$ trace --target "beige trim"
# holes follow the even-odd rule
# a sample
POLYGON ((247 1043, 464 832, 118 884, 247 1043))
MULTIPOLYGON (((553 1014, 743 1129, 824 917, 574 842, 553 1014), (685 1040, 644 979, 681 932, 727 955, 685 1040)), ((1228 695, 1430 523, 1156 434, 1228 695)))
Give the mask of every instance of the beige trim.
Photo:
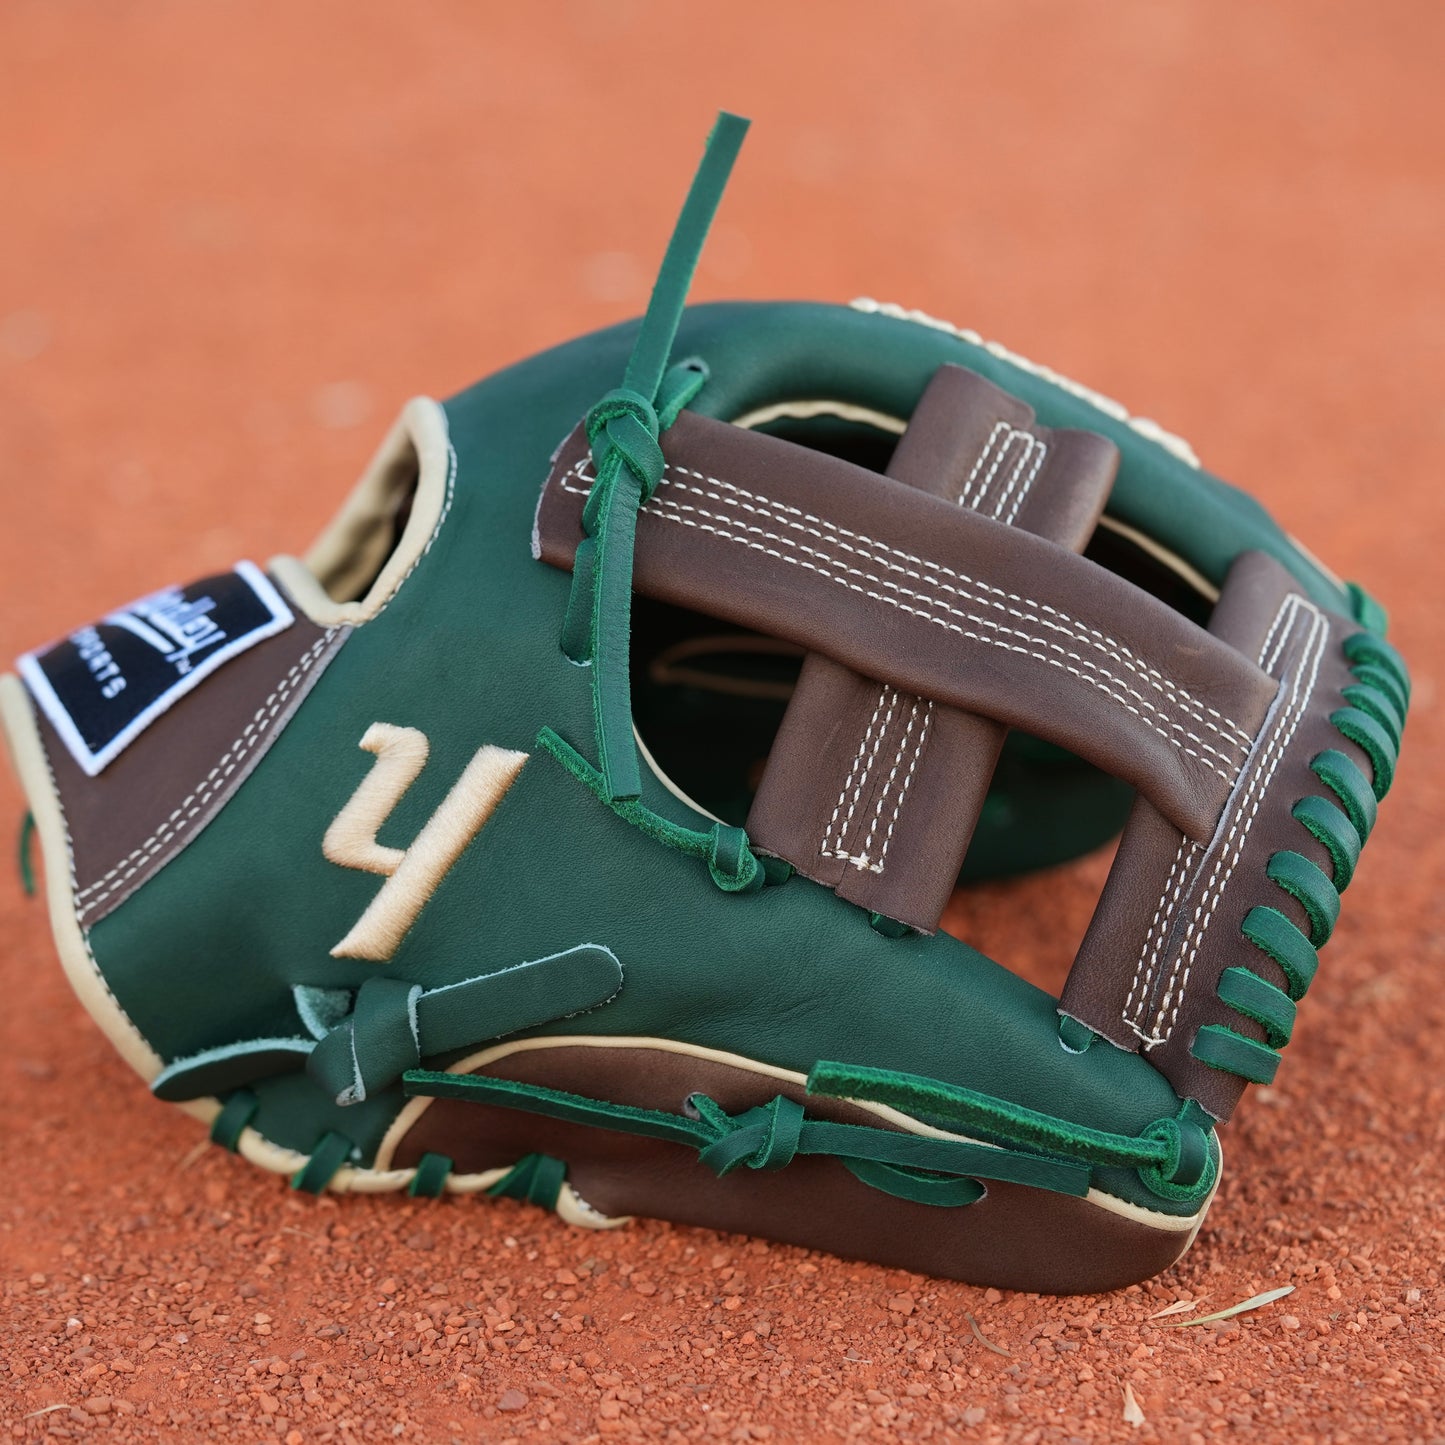
POLYGON ((330 950, 333 956, 383 962, 390 958, 447 872, 494 811, 526 763, 529 754, 489 745, 480 748, 407 850, 383 849, 375 843, 375 830, 387 814, 369 822, 378 802, 386 803, 388 813, 402 794, 391 795, 404 770, 425 759, 426 739, 414 730, 373 724, 359 746, 378 752, 378 760, 326 833, 328 843, 341 825, 343 849, 356 848, 363 862, 351 863, 326 853, 333 861, 389 875, 352 930, 330 950), (404 750, 397 765, 388 762, 387 750, 398 746, 404 750), (373 788, 373 778, 385 768, 387 772, 373 788), (369 836, 358 836, 369 825, 369 836))
MULTIPOLYGON (((445 1072, 464 1074, 517 1053, 572 1047, 646 1049, 687 1055, 805 1088, 807 1075, 738 1055, 678 1041, 644 1036, 555 1036, 518 1040, 488 1047, 454 1063, 445 1072)), ((1180 1218, 1118 1199, 1092 1187, 1086 1197, 1091 1204, 1136 1223, 1170 1234, 1188 1234, 1185 1250, 1202 1225, 1223 1174, 1222 1152, 1214 1190, 1195 1215, 1180 1218)), ((886 1105, 862 1100, 847 1100, 851 1104, 896 1127, 919 1136, 999 1147, 966 1135, 938 1129, 886 1105)), ((398 1145, 433 1101, 430 1097, 414 1097, 398 1114, 379 1145, 373 1168, 386 1169, 398 1145)))
POLYGON ((45 889, 52 929, 62 966, 78 998, 123 1058, 148 1084, 164 1067, 108 987, 79 924, 75 899, 76 888, 70 839, 30 698, 17 676, 0 675, 0 717, 16 771, 34 819, 44 861, 45 889))
POLYGON ((321 626, 358 625, 379 615, 433 544, 449 512, 455 488, 456 460, 442 406, 427 397, 409 401, 352 493, 302 560, 284 554, 271 559, 270 570, 303 613, 321 626), (410 497, 411 509, 401 535, 390 553, 396 516, 410 497), (363 598, 349 600, 374 577, 363 598))
POLYGON ((1184 439, 1168 431, 1150 419, 1132 416, 1122 404, 1045 366, 1018 355, 999 343, 986 340, 978 333, 932 316, 920 310, 905 308, 894 303, 881 303, 871 298, 858 298, 849 303, 852 309, 869 314, 880 314, 894 319, 907 321, 948 334, 981 348, 999 359, 1040 378, 1088 403, 1105 415, 1128 426, 1142 437, 1160 446, 1189 466, 1199 470, 1201 464, 1191 445, 1184 439))
POLYGON ((786 418, 804 420, 822 416, 828 416, 872 426, 883 431, 900 435, 906 430, 906 421, 886 413, 854 404, 828 399, 797 400, 780 402, 756 409, 734 419, 733 424, 743 428, 752 429, 772 421, 786 418))

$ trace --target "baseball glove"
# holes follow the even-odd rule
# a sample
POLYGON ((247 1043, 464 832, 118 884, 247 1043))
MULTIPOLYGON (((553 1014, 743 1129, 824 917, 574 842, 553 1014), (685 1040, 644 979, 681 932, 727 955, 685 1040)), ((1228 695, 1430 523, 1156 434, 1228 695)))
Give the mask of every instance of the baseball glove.
POLYGON ((412 401, 349 501, 310 552, 157 592, 23 658, 3 684, 3 720, 43 848, 58 949, 78 995, 153 1092, 206 1120, 216 1142, 308 1189, 512 1194, 599 1228, 638 1214, 753 1234, 976 1283, 1056 1292, 1112 1289, 1165 1269, 1194 1239, 1221 1177, 1217 1133, 1249 1081, 1270 1081, 1395 765, 1410 685, 1377 606, 1293 544, 1253 501, 1202 471, 1187 446, 1101 397, 957 329, 877 303, 683 305, 688 281, 745 126, 725 116, 712 136, 643 321, 577 340, 494 376, 447 402, 412 401), (1059 1000, 936 928, 958 876, 1036 869, 1094 848, 1122 829, 1117 857, 1059 1000))

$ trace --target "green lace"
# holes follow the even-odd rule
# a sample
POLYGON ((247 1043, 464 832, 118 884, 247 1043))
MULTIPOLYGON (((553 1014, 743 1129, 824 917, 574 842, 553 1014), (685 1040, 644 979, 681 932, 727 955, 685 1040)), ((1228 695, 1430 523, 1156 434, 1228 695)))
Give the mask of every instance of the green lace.
POLYGON ((767 878, 742 829, 719 824, 707 834, 680 827, 640 803, 641 771, 633 728, 630 673, 631 604, 635 534, 639 509, 654 494, 666 470, 659 437, 706 382, 706 365, 695 357, 670 365, 672 348, 698 258, 748 127, 748 121, 725 112, 717 119, 667 249, 620 386, 606 394, 590 409, 584 422, 596 473, 584 511, 561 645, 569 659, 590 666, 596 767, 551 729, 543 729, 537 741, 619 815, 668 845, 707 859, 713 881, 726 891, 746 891, 761 885, 767 878))
POLYGON ((1178 1117, 1157 1120, 1137 1138, 1089 1129, 954 1085, 891 1071, 820 1062, 807 1082, 810 1095, 885 1102, 987 1134, 992 1142, 932 1137, 878 1127, 808 1118, 803 1104, 780 1093, 767 1103, 733 1116, 705 1094, 691 1094, 684 1115, 626 1105, 522 1082, 480 1075, 414 1070, 403 1076, 407 1095, 461 1099, 690 1146, 704 1165, 721 1177, 742 1166, 761 1171, 784 1168, 798 1156, 833 1157, 867 1185, 915 1202, 954 1207, 973 1203, 985 1194, 979 1179, 1007 1181, 1076 1197, 1087 1195, 1094 1166, 1135 1168, 1148 1186, 1169 1199, 1203 1198, 1213 1186, 1215 1172, 1209 1119, 1194 1105, 1186 1104, 1178 1117))
MULTIPOLYGON (((1292 814, 1325 849, 1331 860, 1332 876, 1293 849, 1276 852, 1267 864, 1267 876, 1301 905, 1307 920, 1308 934, 1277 908, 1256 905, 1241 924, 1242 935, 1280 968, 1287 982, 1284 990, 1244 966, 1226 969, 1219 980, 1218 997, 1235 1012, 1259 1025, 1266 1035, 1262 1042, 1228 1025, 1208 1024, 1200 1029, 1191 1050, 1194 1057, 1212 1067, 1265 1085, 1275 1078, 1281 1050, 1291 1037, 1297 1006, 1318 970, 1318 949, 1329 939, 1339 914, 1341 894, 1352 879, 1360 852, 1375 822, 1376 808, 1392 784, 1410 695, 1409 674, 1399 653, 1379 635, 1365 630, 1346 639, 1342 647, 1356 681, 1342 690, 1348 705, 1330 714, 1335 730, 1366 753, 1373 774, 1369 779, 1345 753, 1328 748, 1311 759, 1311 769, 1333 794, 1331 799, 1313 795, 1296 802, 1292 814)), ((1369 599, 1358 593, 1365 615, 1382 615, 1369 599)))

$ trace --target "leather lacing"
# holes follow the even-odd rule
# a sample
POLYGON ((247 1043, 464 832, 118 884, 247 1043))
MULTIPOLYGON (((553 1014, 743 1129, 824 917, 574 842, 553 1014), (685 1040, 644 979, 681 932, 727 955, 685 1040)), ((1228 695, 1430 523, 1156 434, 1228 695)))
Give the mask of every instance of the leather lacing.
POLYGON ((1264 1029, 1263 1042, 1228 1025, 1210 1024, 1201 1027, 1191 1049, 1193 1056, 1208 1065, 1264 1085, 1274 1080, 1282 1049, 1291 1037, 1297 1006, 1318 970, 1318 950, 1329 938, 1339 915, 1340 895, 1351 880, 1362 847, 1374 825, 1377 804, 1392 785, 1410 694, 1408 670, 1398 652, 1379 635, 1363 630, 1342 643, 1355 681, 1341 691, 1347 705, 1330 714, 1330 722, 1341 735, 1364 752, 1372 769, 1370 778, 1342 751, 1327 748, 1311 759, 1311 769, 1333 796, 1312 795, 1297 801, 1291 813, 1330 856, 1331 875, 1293 849, 1275 852, 1267 865, 1267 877, 1299 902, 1307 918, 1307 933, 1276 907, 1254 906, 1242 922, 1241 934, 1281 969, 1286 981, 1283 990, 1251 969, 1237 966, 1225 970, 1218 984, 1218 996, 1234 1011, 1264 1029))

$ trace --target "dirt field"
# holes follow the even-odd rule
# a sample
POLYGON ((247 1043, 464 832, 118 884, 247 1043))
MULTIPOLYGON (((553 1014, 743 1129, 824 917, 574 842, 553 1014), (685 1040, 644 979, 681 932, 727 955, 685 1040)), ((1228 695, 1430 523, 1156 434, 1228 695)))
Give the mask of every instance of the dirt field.
MULTIPOLYGON (((153 1103, 71 998, 39 907, 0 877, 0 1148, 8 1189, 0 1211, 0 1428, 12 1436, 261 1441, 719 1439, 1312 1441, 1445 1438, 1442 1156, 1445 1042, 1441 733, 1445 167, 1445 9, 1437 4, 1147 0, 1070 3, 632 3, 531 6, 8 1, 0 13, 0 656, 7 657, 156 584, 305 543, 334 507, 407 395, 447 393, 538 347, 638 311, 713 110, 725 104, 757 122, 699 276, 697 296, 880 297, 956 319, 1096 386, 1191 438, 1209 467, 1256 490, 1292 532, 1387 601, 1418 680, 1404 765, 1274 1088, 1254 1091, 1227 1132, 1224 1190, 1192 1255, 1152 1284, 1095 1300, 1004 1295, 658 1223, 595 1236, 519 1204, 303 1197, 213 1148, 181 1114, 153 1103), (1218 1308, 1287 1283, 1293 1295, 1220 1326, 1173 1328, 1149 1316, 1180 1299, 1218 1308), (1146 1423, 1125 1423, 1126 1385, 1146 1423)), ((1057 877, 984 890, 956 904, 952 924, 997 957, 1056 987, 1103 872, 1093 858, 1057 877)), ((19 795, 0 781, 0 826, 19 823, 19 795)))

